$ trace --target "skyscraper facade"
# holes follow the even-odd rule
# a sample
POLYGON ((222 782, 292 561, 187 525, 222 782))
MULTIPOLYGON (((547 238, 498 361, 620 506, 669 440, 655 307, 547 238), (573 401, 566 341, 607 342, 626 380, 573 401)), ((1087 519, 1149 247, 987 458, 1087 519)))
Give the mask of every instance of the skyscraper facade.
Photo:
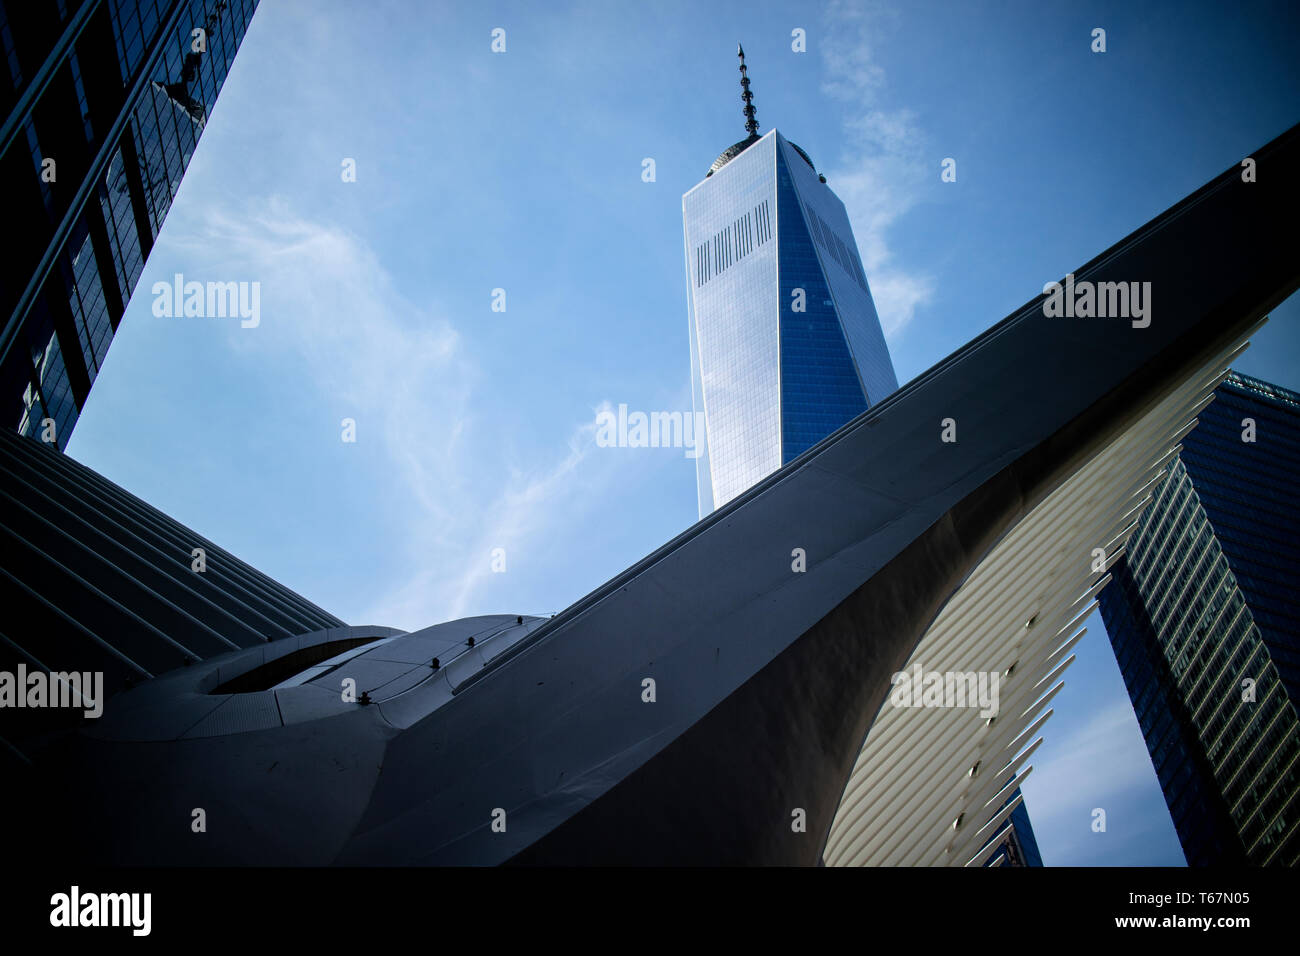
MULTIPOLYGON (((987 858, 983 866, 1021 866, 1040 867, 1044 865, 1020 787, 1016 787, 1000 808, 1000 812, 1012 803, 1016 804, 1007 818, 1005 828, 998 830, 985 846, 987 858), (988 844, 997 844, 995 849, 988 851, 988 844)), ((1013 776, 1005 779, 1008 786, 1015 781, 1013 776)))
POLYGON ((683 196, 693 396, 696 412, 704 412, 705 432, 697 461, 699 511, 708 514, 803 452, 897 388, 897 381, 845 208, 816 171, 808 155, 775 130, 759 137, 742 52, 741 73, 748 137, 722 152, 702 182, 683 196))
POLYGON ((1188 863, 1193 866, 1239 863, 1296 865, 1300 855, 1300 587, 1300 394, 1232 371, 1216 390, 1215 399, 1202 413, 1133 536, 1126 557, 1113 568, 1114 580, 1100 595, 1102 615, 1188 863))
MULTIPOLYGON (((703 517, 795 458, 899 387, 846 209, 815 168, 806 152, 774 130, 760 137, 742 48, 737 48, 747 136, 717 157, 703 181, 683 196, 694 411, 704 413, 705 433, 698 437, 697 480, 699 514, 703 517)), ((989 841, 1001 844, 989 859, 1026 865, 1042 865, 1026 809, 1018 805, 1009 826, 989 841)), ((1020 798, 1018 788, 1006 802, 1020 798)))
POLYGON ((0 70, 0 175, 6 185, 7 254, 0 259, 0 403, 0 427, 40 437, 63 450, 91 388, 256 7, 258 0, 0 0, 0 33, 5 55, 0 70))

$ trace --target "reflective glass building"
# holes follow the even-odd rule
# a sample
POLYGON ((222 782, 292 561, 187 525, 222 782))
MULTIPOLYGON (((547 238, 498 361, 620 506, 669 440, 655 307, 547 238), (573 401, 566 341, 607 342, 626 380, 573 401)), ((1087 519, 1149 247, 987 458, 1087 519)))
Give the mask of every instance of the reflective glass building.
MULTIPOLYGON (((694 409, 705 415, 705 433, 698 438, 697 479, 699 513, 702 518, 803 453, 899 387, 846 209, 804 151, 775 130, 759 137, 743 52, 738 48, 747 137, 719 155, 701 183, 683 195, 683 210, 694 409)), ((1011 814, 1012 825, 987 841, 1001 845, 988 859, 1022 865, 1042 865, 1027 811, 1021 802, 1011 814)), ((1021 798, 1018 787, 1002 807, 1021 798)))
POLYGON ((705 413, 705 433, 697 465, 700 516, 706 515, 797 456, 897 388, 897 382, 845 207, 816 172, 808 156, 774 129, 760 138, 755 132, 720 155, 704 180, 683 196, 693 394, 696 411, 705 413))
POLYGON ((1300 394, 1233 372, 1215 391, 1215 400, 1203 411, 1131 540, 1126 557, 1113 568, 1114 580, 1101 594, 1101 611, 1189 866, 1240 863, 1295 865, 1300 859, 1300 623, 1300 417, 1300 394))
MULTIPOLYGON (((1017 803, 1007 818, 1009 825, 995 834, 988 843, 997 843, 997 848, 989 853, 984 866, 1022 866, 1041 867, 1043 863, 1026 806, 1023 801, 1021 790, 1018 786, 1001 806, 1003 810, 1008 804, 1017 803)), ((1014 779, 1007 779, 1008 786, 1014 779)))
POLYGON ((6 185, 6 255, 0 259, 0 415, 0 427, 50 439, 62 450, 85 402, 257 4, 257 0, 0 0, 0 35, 5 59, 0 66, 0 177, 6 185))

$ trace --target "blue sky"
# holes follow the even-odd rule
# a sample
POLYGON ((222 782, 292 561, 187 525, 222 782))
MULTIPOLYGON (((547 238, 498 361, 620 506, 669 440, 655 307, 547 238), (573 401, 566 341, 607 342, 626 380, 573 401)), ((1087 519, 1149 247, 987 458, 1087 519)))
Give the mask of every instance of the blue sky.
MULTIPOLYGON (((550 5, 262 1, 68 448, 72 455, 351 623, 415 628, 475 613, 554 613, 695 522, 695 464, 679 449, 597 448, 595 414, 608 404, 647 410, 690 410, 681 195, 701 179, 717 153, 744 136, 734 44, 744 42, 761 132, 776 127, 807 151, 847 207, 901 383, 910 380, 1070 271, 1300 120, 1297 12, 1288 5, 941 3, 811 5, 750 2, 550 5), (154 317, 150 286, 180 272, 189 280, 260 282, 261 324, 243 329, 237 319, 154 317), (1107 30, 1107 52, 1090 52, 1092 28, 1107 30), (957 182, 940 182, 940 162, 957 159, 957 182), (506 53, 491 53, 491 30, 506 30, 506 53), (342 418, 356 420, 356 443, 342 442, 342 418), (806 30, 807 53, 791 51, 793 29, 806 30), (492 549, 505 549, 505 573, 491 571, 492 549), (356 160, 356 182, 342 182, 342 161, 356 160), (506 312, 491 310, 494 288, 506 290, 506 312), (642 159, 655 159, 656 181, 642 181, 642 159)), ((1047 864, 1182 864, 1182 856, 1099 619, 1092 618, 1024 792, 1047 864), (1107 833, 1091 832, 1092 807, 1107 809, 1107 833)), ((1268 380, 1300 388, 1300 304, 1281 306, 1238 368, 1268 380)))

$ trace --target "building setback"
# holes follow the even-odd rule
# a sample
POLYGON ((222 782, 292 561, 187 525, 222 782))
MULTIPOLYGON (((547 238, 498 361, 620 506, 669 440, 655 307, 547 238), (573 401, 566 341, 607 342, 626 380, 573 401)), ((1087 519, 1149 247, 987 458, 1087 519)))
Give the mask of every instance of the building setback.
POLYGON ((0 69, 0 177, 6 185, 5 229, 11 239, 0 262, 0 428, 38 437, 65 448, 256 7, 257 0, 70 0, 56 3, 0 0, 0 34, 5 54, 0 69))
POLYGON ((1300 725, 1296 715, 1300 681, 1300 522, 1300 394, 1232 371, 1215 391, 1215 401, 1203 411, 1132 538, 1125 558, 1113 568, 1114 580, 1101 594, 1101 612, 1189 866, 1241 863, 1294 865, 1300 861, 1300 725))

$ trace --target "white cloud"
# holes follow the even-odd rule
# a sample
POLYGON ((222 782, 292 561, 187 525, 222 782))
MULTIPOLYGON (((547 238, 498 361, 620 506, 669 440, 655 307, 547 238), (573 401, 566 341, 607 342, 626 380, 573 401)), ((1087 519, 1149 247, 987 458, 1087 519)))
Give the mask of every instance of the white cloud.
MULTIPOLYGON (((1053 755, 1038 763, 1022 787, 1035 834, 1047 865, 1169 865, 1181 862, 1177 840, 1167 816, 1159 818, 1160 789, 1128 697, 1118 697, 1093 712, 1066 737, 1054 739, 1050 721, 1046 729, 1048 739, 1039 753, 1053 755), (1107 830, 1099 833, 1092 830, 1095 808, 1105 810, 1107 830)), ((1095 700, 1080 698, 1073 703, 1086 707, 1095 700)))
POLYGON ((904 268, 894 262, 886 237, 891 226, 918 201, 925 160, 915 114, 905 109, 887 109, 878 104, 887 79, 876 54, 876 45, 895 14, 875 5, 833 4, 828 8, 826 38, 821 47, 825 71, 824 92, 845 105, 843 125, 847 147, 839 165, 828 170, 828 178, 848 209, 886 337, 895 339, 915 316, 917 307, 930 300, 935 286, 934 277, 904 268))
MULTIPOLYGON (((571 524, 591 496, 592 474, 578 475, 594 445, 595 425, 594 421, 574 426, 567 444, 567 453, 558 460, 526 472, 514 471, 479 513, 474 529, 465 536, 471 543, 460 552, 473 556, 469 561, 418 565, 413 574, 376 604, 374 613, 410 629, 483 611, 474 607, 475 598, 493 576, 492 553, 495 548, 503 548, 507 572, 519 549, 530 541, 543 540, 555 534, 560 526, 571 524)), ((526 609, 503 607, 494 610, 501 613, 526 609)))
POLYGON ((599 487, 630 459, 587 454, 594 447, 595 419, 573 425, 552 459, 518 466, 508 453, 511 423, 486 423, 476 411, 476 389, 488 386, 475 360, 465 352, 455 325, 433 307, 407 299, 367 244, 344 230, 297 215, 285 202, 275 199, 251 205, 248 215, 231 215, 210 209, 177 224, 173 239, 206 274, 186 278, 259 281, 262 289, 261 323, 256 329, 232 329, 229 347, 280 372, 294 358, 306 367, 302 387, 313 391, 312 400, 354 418, 366 442, 366 472, 397 500, 358 502, 356 508, 373 509, 364 520, 376 520, 384 509, 400 512, 400 539, 383 542, 384 555, 340 555, 340 561, 381 560, 386 568, 400 569, 381 593, 348 596, 364 610, 342 615, 357 623, 379 623, 412 629, 474 613, 474 602, 491 575, 490 550, 503 546, 509 554, 531 540, 545 540, 600 497, 599 487))
MULTIPOLYGON (((1106 806, 1108 801, 1116 802, 1123 795, 1149 784, 1153 777, 1150 758, 1141 737, 1131 705, 1127 699, 1118 699, 1093 714, 1089 720, 1069 737, 1054 743, 1052 750, 1058 755, 1045 762, 1036 764, 1033 776, 1038 787, 1064 794, 1073 794, 1095 806, 1106 806)), ((1068 809, 1057 804, 1059 810, 1068 809)))
POLYGON ((219 270, 218 278, 256 281, 261 284, 261 324, 255 329, 242 330, 228 339, 232 347, 251 356, 296 353, 306 364, 312 384, 368 431, 378 423, 385 456, 405 474, 405 483, 426 513, 446 516, 442 502, 428 492, 455 479, 444 463, 450 461, 470 413, 468 397, 478 373, 459 351, 459 336, 450 322, 402 296, 377 258, 362 241, 340 229, 298 216, 280 199, 251 204, 248 216, 232 216, 215 207, 205 207, 201 218, 190 219, 176 241, 202 263, 206 250, 219 249, 227 262, 209 268, 219 270))

